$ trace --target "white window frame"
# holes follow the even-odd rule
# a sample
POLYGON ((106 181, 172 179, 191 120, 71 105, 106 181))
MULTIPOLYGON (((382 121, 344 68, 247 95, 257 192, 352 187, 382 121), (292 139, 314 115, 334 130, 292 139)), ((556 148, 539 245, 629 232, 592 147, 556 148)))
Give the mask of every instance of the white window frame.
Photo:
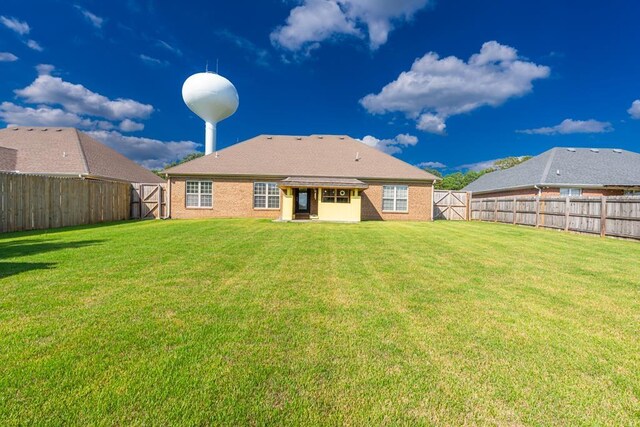
POLYGON ((255 181, 253 187, 253 208, 256 210, 279 210, 281 202, 280 203, 281 195, 280 190, 277 183, 275 182, 255 181), (265 194, 258 194, 258 196, 265 196, 265 201, 264 206, 257 206, 256 201, 256 188, 258 184, 265 184, 265 194), (277 200, 277 207, 269 207, 269 199, 277 200), (277 190, 277 195, 273 194, 269 194, 269 186, 275 187, 277 190))
POLYGON ((382 192, 382 212, 401 213, 409 213, 409 185, 383 185, 382 192), (398 187, 405 187, 407 196, 406 199, 406 209, 404 210, 398 210, 397 205, 398 200, 405 200, 405 199, 398 199, 398 187), (393 210, 384 209, 384 200, 393 200, 393 210), (387 187, 392 187, 394 193, 392 198, 385 198, 385 188, 389 188, 387 187))
POLYGON ((185 207, 189 209, 211 209, 213 206, 213 181, 209 180, 187 180, 185 184, 185 207), (211 196, 211 206, 203 206, 202 201, 202 196, 211 196), (193 184, 196 183, 198 187, 198 193, 189 193, 188 190, 189 184, 193 184), (189 195, 196 195, 198 201, 197 205, 189 205, 189 195), (210 184, 211 190, 210 192, 206 193, 202 191, 203 183, 207 183, 210 184))
POLYGON ((562 197, 581 197, 582 195, 582 188, 569 187, 559 188, 561 198, 562 197), (572 194, 577 191, 578 194, 572 194))

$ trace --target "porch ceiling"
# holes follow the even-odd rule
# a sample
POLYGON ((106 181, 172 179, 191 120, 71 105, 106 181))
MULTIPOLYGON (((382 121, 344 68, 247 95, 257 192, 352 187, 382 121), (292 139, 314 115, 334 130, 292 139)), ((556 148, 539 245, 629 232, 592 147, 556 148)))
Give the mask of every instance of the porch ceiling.
POLYGON ((368 189, 369 185, 357 179, 350 178, 312 177, 289 177, 279 182, 279 187, 300 188, 313 188, 317 187, 328 188, 368 189))

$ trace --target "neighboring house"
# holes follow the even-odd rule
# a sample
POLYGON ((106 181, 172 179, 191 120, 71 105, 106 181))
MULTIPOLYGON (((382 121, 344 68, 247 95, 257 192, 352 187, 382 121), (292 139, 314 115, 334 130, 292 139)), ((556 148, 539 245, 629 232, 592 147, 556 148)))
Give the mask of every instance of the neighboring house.
POLYGON ((556 147, 511 168, 485 174, 462 190, 473 192, 474 197, 553 196, 607 196, 640 195, 640 154, 624 150, 587 148, 568 148, 556 147))
POLYGON ((135 183, 163 183, 164 180, 145 168, 74 128, 48 127, 11 127, 0 130, 0 171, 51 176, 69 176, 100 180, 120 181, 135 183))
POLYGON ((235 217, 254 217, 286 220, 303 219, 355 222, 362 220, 432 220, 432 195, 435 176, 347 136, 321 135, 301 136, 272 136, 262 135, 211 154, 166 170, 169 185, 170 213, 171 218, 235 217))

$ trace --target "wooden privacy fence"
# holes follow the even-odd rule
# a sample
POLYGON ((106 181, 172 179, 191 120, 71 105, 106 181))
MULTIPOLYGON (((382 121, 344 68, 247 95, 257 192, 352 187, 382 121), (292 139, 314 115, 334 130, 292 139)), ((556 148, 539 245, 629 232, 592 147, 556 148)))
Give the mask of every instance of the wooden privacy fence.
POLYGON ((469 207, 469 201, 471 198, 471 193, 460 191, 434 190, 433 201, 434 199, 434 220, 469 220, 470 216, 469 207))
POLYGON ((167 203, 166 196, 166 184, 131 184, 131 218, 140 219, 157 219, 166 218, 167 203))
POLYGON ((471 199, 471 220, 488 221, 532 226, 608 236, 636 239, 640 239, 640 197, 534 197, 520 197, 516 198, 497 198, 471 199))
POLYGON ((129 219, 130 213, 131 185, 127 183, 81 179, 6 173, 0 173, 0 232, 42 229, 129 219))

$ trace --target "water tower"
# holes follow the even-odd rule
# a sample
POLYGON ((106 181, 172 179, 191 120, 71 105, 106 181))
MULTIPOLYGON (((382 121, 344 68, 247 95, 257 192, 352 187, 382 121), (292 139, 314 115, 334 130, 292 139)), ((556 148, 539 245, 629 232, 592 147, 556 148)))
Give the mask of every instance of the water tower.
POLYGON ((205 129, 205 155, 213 153, 216 147, 216 126, 218 122, 227 118, 236 112, 239 104, 239 98, 235 87, 229 80, 215 73, 207 72, 194 74, 183 83, 182 92, 183 99, 189 109, 206 122, 205 129))

